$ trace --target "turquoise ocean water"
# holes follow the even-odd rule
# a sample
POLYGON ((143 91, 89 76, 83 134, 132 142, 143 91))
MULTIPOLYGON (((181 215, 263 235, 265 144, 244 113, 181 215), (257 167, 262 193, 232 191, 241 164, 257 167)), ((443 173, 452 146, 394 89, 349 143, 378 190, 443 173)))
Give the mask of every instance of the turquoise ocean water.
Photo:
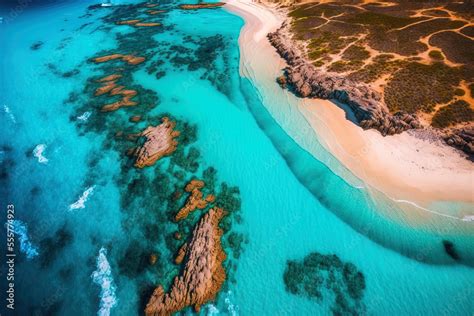
MULTIPOLYGON (((171 158, 165 158, 155 166, 142 171, 124 171, 129 166, 122 145, 113 136, 118 130, 135 131, 160 123, 154 118, 164 112, 197 127, 197 139, 194 145, 200 152, 198 173, 211 166, 217 170, 219 180, 239 188, 241 203, 240 219, 231 228, 244 238, 241 255, 232 257, 234 269, 216 301, 202 308, 201 314, 260 315, 323 315, 332 313, 333 297, 318 301, 286 292, 283 276, 288 260, 301 260, 311 252, 337 255, 342 261, 353 263, 366 279, 361 312, 371 315, 472 315, 474 311, 473 293, 474 275, 474 230, 467 223, 448 219, 438 219, 415 225, 397 217, 395 205, 382 197, 374 197, 348 184, 291 139, 272 117, 253 83, 239 76, 238 36, 244 20, 224 10, 181 11, 176 7, 180 2, 162 1, 157 8, 168 10, 163 14, 151 17, 124 1, 109 8, 86 9, 96 1, 72 1, 33 6, 1 8, 0 91, 0 143, 2 223, 5 219, 6 204, 14 204, 16 224, 15 315, 130 315, 139 314, 147 297, 144 284, 166 283, 179 272, 177 268, 168 268, 174 257, 166 248, 168 232, 175 228, 152 209, 161 207, 143 198, 155 194, 149 186, 166 186, 155 179, 157 172, 165 172, 171 158), (128 84, 150 90, 155 97, 140 100, 150 108, 124 109, 104 115, 99 112, 87 87, 90 79, 108 74, 88 60, 107 50, 121 50, 148 57, 146 62, 133 68, 128 84), (119 26, 109 22, 132 14, 163 23, 158 32, 147 28, 135 43, 136 30, 130 26, 119 26), (161 271, 143 267, 142 256, 147 251, 160 252, 161 271), (134 125, 127 119, 135 110, 145 117, 141 123, 134 125), (141 172, 151 180, 135 182, 141 172), (446 242, 453 246, 451 254, 446 251, 446 242)), ((5 267, 2 261, 2 298, 6 290, 5 267)), ((0 311, 10 314, 3 299, 0 311)))

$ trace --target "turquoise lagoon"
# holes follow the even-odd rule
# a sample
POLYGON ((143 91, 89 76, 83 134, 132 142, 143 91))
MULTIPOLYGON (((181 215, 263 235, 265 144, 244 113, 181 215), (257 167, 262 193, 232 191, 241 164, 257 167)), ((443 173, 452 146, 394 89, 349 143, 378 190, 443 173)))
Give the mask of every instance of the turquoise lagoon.
MULTIPOLYGON (((102 51, 118 49, 121 34, 133 41, 134 27, 109 25, 103 18, 112 14, 124 1, 111 8, 86 9, 95 1, 72 1, 17 8, 3 7, 1 30, 1 121, 0 146, 2 210, 14 203, 16 220, 24 230, 16 230, 15 313, 19 315, 91 315, 95 314, 130 315, 139 314, 147 297, 142 284, 166 283, 179 272, 171 267, 164 273, 141 267, 143 261, 132 253, 143 254, 143 249, 160 252, 164 267, 170 267, 174 255, 166 250, 165 234, 172 224, 157 225, 161 230, 150 232, 149 226, 166 219, 151 211, 153 206, 135 196, 151 188, 130 186, 131 178, 142 172, 153 179, 155 169, 165 172, 171 158, 165 158, 153 167, 123 174, 125 154, 110 136, 120 129, 137 131, 149 124, 158 124, 156 116, 164 113, 197 126, 197 140, 194 145, 200 152, 198 173, 211 166, 217 170, 219 180, 239 187, 241 202, 240 219, 231 229, 245 237, 240 257, 230 259, 235 266, 216 301, 202 308, 201 314, 260 315, 330 315, 334 300, 330 294, 320 301, 290 294, 285 288, 283 276, 288 260, 301 260, 311 252, 337 255, 342 261, 353 263, 366 279, 362 312, 371 315, 405 315, 420 314, 472 315, 474 311, 473 293, 474 275, 474 232, 469 223, 442 217, 419 223, 411 223, 397 213, 397 205, 379 194, 369 194, 359 187, 350 185, 325 165, 343 169, 317 142, 317 137, 304 140, 319 148, 321 159, 317 159, 292 139, 272 116, 271 105, 263 103, 257 84, 240 77, 238 37, 244 20, 221 9, 186 12, 177 9, 178 2, 162 1, 159 7, 169 11, 157 18, 164 26, 150 36, 153 45, 133 46, 136 54, 147 52, 148 62, 133 68, 131 80, 135 84, 158 95, 143 122, 133 126, 127 119, 135 109, 122 109, 105 115, 100 113, 84 90, 90 78, 103 75, 101 68, 87 61, 102 51), (450 241, 459 260, 455 260, 443 248, 443 241, 450 241), (158 242, 150 243, 150 233, 158 242), (153 63, 157 69, 147 69, 153 63)), ((303 128, 309 128, 302 117, 295 110, 286 121, 303 128)), ((1 292, 7 290, 3 276, 1 292)), ((9 314, 2 299, 2 312, 9 314)))

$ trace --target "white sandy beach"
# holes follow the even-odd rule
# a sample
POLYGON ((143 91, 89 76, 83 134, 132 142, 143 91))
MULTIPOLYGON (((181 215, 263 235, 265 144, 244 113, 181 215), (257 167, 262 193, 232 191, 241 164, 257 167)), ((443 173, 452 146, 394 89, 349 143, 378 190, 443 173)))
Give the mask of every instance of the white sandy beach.
MULTIPOLYGON (((375 188, 394 200, 398 200, 403 205, 407 200, 423 207, 429 207, 435 201, 468 203, 455 217, 462 218, 474 214, 474 165, 449 146, 420 139, 406 132, 394 136, 384 137, 375 130, 364 130, 347 119, 344 110, 328 100, 310 99, 299 99, 279 87, 275 80, 285 66, 285 61, 279 57, 266 38, 266 34, 277 29, 285 18, 281 13, 267 6, 247 0, 228 0, 225 8, 244 18, 245 24, 240 35, 239 42, 241 53, 241 74, 260 86, 263 101, 271 101, 266 94, 272 94, 280 99, 285 99, 293 107, 298 109, 312 128, 320 143, 344 166, 371 188, 375 188)), ((278 112, 270 111, 277 121, 285 128, 282 123, 285 119, 284 114, 278 118, 278 112)), ((338 168, 328 164, 331 169, 338 168)), ((334 170, 338 174, 344 176, 341 172, 334 170)))

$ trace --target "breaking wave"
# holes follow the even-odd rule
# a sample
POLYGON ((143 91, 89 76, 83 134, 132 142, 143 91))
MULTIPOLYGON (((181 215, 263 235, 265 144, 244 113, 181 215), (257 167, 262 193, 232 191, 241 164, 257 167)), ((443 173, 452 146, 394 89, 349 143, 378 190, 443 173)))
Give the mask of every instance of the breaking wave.
POLYGON ((474 221, 474 215, 467 215, 462 218, 463 221, 467 221, 469 222, 474 221))
POLYGON ((100 296, 100 308, 97 314, 99 316, 109 316, 111 309, 117 304, 116 291, 116 287, 113 278, 111 268, 106 256, 108 251, 103 247, 99 250, 99 254, 96 261, 97 265, 97 270, 93 272, 91 276, 93 280, 93 282, 101 287, 100 296))
POLYGON ((33 151, 33 155, 37 158, 39 163, 47 164, 48 160, 43 154, 47 146, 44 144, 40 144, 36 146, 33 151))
POLYGON ((89 118, 91 116, 91 112, 87 111, 85 112, 81 115, 77 117, 77 119, 83 122, 86 122, 89 118))
POLYGON ((229 290, 226 294, 224 301, 227 308, 228 313, 233 316, 237 316, 238 315, 239 307, 234 304, 231 300, 233 297, 232 291, 229 290))
POLYGON ((90 196, 91 196, 94 190, 95 186, 91 186, 84 191, 81 197, 75 202, 69 206, 69 210, 81 209, 85 208, 85 204, 90 196))
POLYGON ((218 309, 215 305, 211 304, 208 304, 207 307, 207 315, 210 316, 217 315, 219 314, 219 310, 218 309))
POLYGON ((16 123, 16 121, 15 117, 11 111, 11 109, 6 105, 2 106, 4 107, 4 112, 9 116, 10 120, 14 123, 16 123))
POLYGON ((17 236, 18 239, 20 243, 20 251, 25 254, 27 259, 32 259, 37 256, 38 256, 38 251, 37 247, 33 245, 29 239, 28 234, 28 229, 26 224, 19 220, 14 220, 13 223, 13 231, 17 236))

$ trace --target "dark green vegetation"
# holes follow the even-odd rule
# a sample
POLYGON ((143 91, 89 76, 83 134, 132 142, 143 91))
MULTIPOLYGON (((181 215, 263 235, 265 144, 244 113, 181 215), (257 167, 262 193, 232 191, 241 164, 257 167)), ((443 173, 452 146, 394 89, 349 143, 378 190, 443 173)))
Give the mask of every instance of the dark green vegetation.
MULTIPOLYGON (((289 15, 292 19, 291 28, 295 39, 307 42, 307 56, 315 66, 327 71, 341 74, 356 82, 362 82, 369 85, 381 84, 384 95, 384 100, 391 112, 404 111, 415 114, 421 112, 437 115, 434 110, 450 104, 450 108, 459 105, 463 106, 453 115, 439 114, 445 122, 442 126, 453 126, 460 122, 472 122, 472 117, 465 108, 465 103, 455 102, 459 96, 460 85, 463 80, 470 86, 474 80, 474 41, 468 37, 474 34, 474 28, 465 21, 472 21, 474 10, 466 1, 458 3, 421 1, 396 1, 394 5, 387 5, 382 1, 364 5, 362 1, 340 1, 332 3, 322 3, 314 2, 294 5, 290 9, 289 15)), ((437 118, 433 126, 439 126, 437 118)))
POLYGON ((436 104, 448 103, 453 97, 455 89, 458 87, 461 79, 460 69, 448 67, 442 63, 435 63, 430 65, 426 65, 418 63, 408 63, 405 67, 393 74, 392 78, 388 83, 385 89, 385 101, 390 110, 394 112, 401 110, 405 110, 409 113, 415 113, 420 110, 428 113, 433 111, 436 104))
MULTIPOLYGON (((460 63, 469 65, 468 69, 473 70, 474 58, 474 41, 469 39, 465 36, 459 34, 459 33, 450 31, 446 31, 435 34, 430 38, 429 43, 442 49, 447 58, 451 61, 456 63, 460 63)), ((472 79, 473 74, 471 72, 469 79, 473 80, 472 79)))
POLYGON ((349 262, 343 262, 337 255, 325 255, 315 252, 306 256, 302 261, 288 260, 284 275, 284 279, 286 290, 292 294, 304 296, 317 302, 321 302, 324 300, 331 300, 333 303, 331 308, 333 315, 360 315, 366 310, 362 301, 366 285, 364 275, 359 271, 355 265, 349 262))
POLYGON ((453 124, 457 123, 468 122, 474 120, 474 111, 465 100, 457 100, 443 107, 439 110, 435 114, 432 119, 432 126, 440 128, 448 127, 453 124))

